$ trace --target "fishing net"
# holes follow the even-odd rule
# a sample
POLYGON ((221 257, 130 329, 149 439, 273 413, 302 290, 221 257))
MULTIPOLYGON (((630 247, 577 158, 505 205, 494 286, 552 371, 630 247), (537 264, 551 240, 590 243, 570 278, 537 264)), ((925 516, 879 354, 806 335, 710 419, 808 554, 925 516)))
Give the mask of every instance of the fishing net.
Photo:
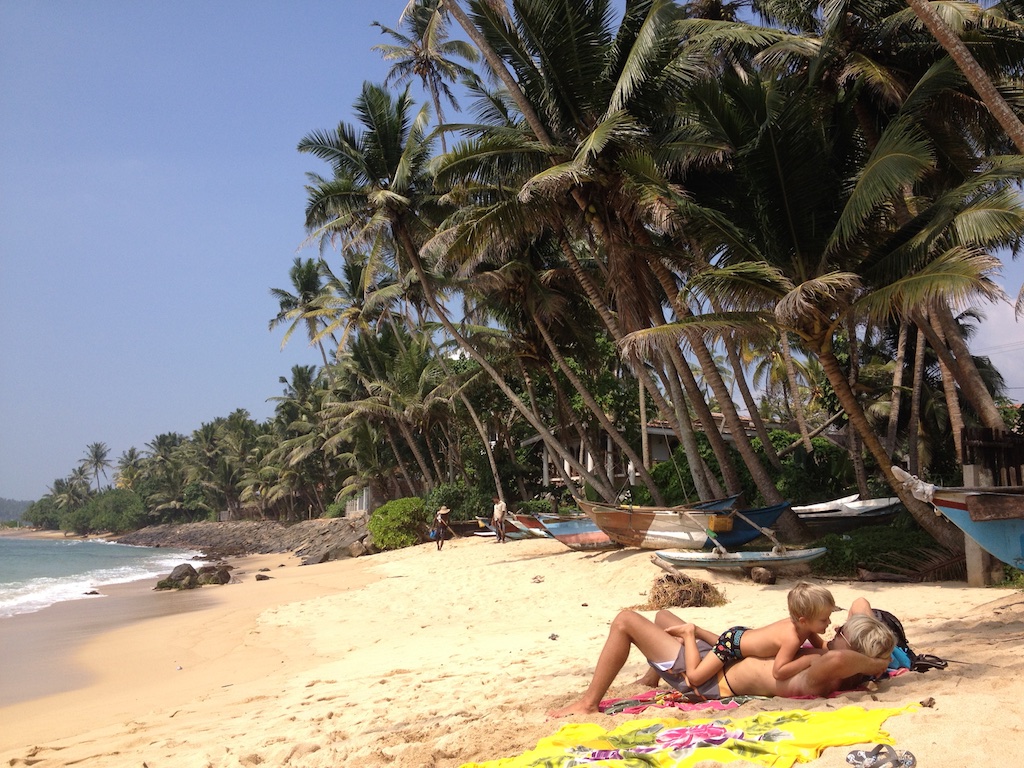
POLYGON ((716 587, 708 582, 682 575, 667 574, 656 579, 649 593, 647 604, 635 606, 635 610, 658 610, 676 607, 712 607, 726 604, 726 599, 716 587))

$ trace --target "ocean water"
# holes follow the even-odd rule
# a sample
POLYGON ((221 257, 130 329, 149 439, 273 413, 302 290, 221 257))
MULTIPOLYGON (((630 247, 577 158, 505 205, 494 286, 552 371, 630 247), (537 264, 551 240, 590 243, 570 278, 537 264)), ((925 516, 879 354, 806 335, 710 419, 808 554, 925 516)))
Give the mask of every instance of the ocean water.
POLYGON ((106 584, 123 583, 167 575, 174 567, 200 553, 194 551, 131 546, 96 540, 20 539, 0 536, 0 619, 18 614, 34 612, 60 601, 97 598, 86 593, 106 584))

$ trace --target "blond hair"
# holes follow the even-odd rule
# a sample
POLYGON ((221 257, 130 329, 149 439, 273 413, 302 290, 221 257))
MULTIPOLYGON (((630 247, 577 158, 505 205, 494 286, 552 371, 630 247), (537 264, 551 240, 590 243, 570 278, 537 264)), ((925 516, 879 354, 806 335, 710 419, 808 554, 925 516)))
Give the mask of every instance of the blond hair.
POLYGON ((897 641, 895 634, 881 621, 871 614, 854 614, 848 618, 844 625, 840 628, 843 636, 852 649, 872 658, 881 659, 890 657, 897 641))
POLYGON ((835 608, 835 602, 829 590, 825 587, 807 582, 800 582, 788 592, 787 602, 791 619, 795 622, 802 618, 809 619, 828 616, 835 608))

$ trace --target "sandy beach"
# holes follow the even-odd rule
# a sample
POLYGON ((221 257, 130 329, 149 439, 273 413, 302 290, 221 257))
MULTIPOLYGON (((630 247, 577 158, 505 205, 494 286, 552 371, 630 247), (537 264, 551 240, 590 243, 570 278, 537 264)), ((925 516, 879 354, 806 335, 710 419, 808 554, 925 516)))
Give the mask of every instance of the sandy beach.
MULTIPOLYGON (((456 766, 514 756, 531 748, 566 722, 547 718, 546 711, 575 699, 587 685, 612 617, 620 609, 641 605, 661 572, 644 551, 579 554, 550 539, 503 543, 475 537, 448 541, 440 553, 432 544, 362 558, 301 567, 289 556, 269 555, 236 560, 238 583, 183 593, 157 593, 146 583, 103 589, 107 597, 61 604, 37 613, 0 620, 1 678, 5 698, 0 710, 0 764, 13 766, 81 766, 171 768, 247 766, 456 766), (265 567, 269 580, 254 578, 265 567)), ((951 659, 948 669, 902 675, 871 691, 856 691, 831 699, 748 701, 731 714, 742 716, 766 710, 833 710, 848 704, 878 709, 931 700, 935 703, 891 718, 884 724, 899 749, 914 752, 919 766, 1002 766, 1024 751, 1024 593, 1018 590, 968 588, 964 583, 905 584, 825 582, 841 606, 860 595, 901 617, 914 649, 951 659)), ((738 574, 692 571, 717 585, 728 601, 722 607, 678 609, 689 620, 719 630, 738 622, 756 626, 783 617, 791 577, 771 586, 755 585, 738 574)), ((609 694, 628 697, 646 690, 634 684, 646 665, 636 651, 609 694)), ((843 767, 851 747, 830 748, 808 765, 843 767)), ((610 727, 638 716, 622 714, 568 718, 610 727)), ((710 717, 715 713, 659 710, 649 716, 710 717)))

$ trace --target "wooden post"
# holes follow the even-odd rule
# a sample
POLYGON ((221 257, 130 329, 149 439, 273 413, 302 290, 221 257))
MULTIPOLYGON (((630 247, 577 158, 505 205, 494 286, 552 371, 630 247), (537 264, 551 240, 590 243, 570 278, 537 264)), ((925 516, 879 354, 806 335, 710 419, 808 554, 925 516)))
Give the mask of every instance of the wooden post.
MULTIPOLYGON (((964 534, 967 575, 967 582, 970 587, 982 587, 989 586, 1002 580, 1003 569, 1001 562, 983 549, 971 538, 964 534)), ((963 469, 963 482, 966 487, 980 487, 992 485, 992 476, 979 464, 964 464, 963 469)))

